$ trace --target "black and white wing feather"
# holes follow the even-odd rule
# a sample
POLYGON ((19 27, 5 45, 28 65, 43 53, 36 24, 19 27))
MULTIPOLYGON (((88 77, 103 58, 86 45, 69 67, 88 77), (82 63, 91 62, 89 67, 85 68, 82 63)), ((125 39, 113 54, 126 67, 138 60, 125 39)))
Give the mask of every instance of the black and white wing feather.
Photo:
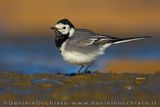
POLYGON ((97 45, 101 46, 102 44, 102 46, 108 44, 115 44, 127 42, 132 41, 143 39, 150 37, 148 36, 135 37, 123 38, 122 39, 120 38, 114 37, 106 35, 102 35, 102 34, 95 33, 87 29, 76 29, 76 31, 73 37, 69 39, 69 44, 82 47, 85 46, 90 46, 97 45))
POLYGON ((127 42, 132 41, 143 39, 150 37, 150 36, 133 37, 125 38, 121 38, 123 39, 119 38, 106 35, 102 35, 97 33, 95 33, 89 30, 85 29, 80 29, 78 30, 80 31, 75 34, 77 39, 73 39, 75 40, 76 46, 83 46, 98 45, 104 45, 108 43, 109 44, 115 44, 127 42))

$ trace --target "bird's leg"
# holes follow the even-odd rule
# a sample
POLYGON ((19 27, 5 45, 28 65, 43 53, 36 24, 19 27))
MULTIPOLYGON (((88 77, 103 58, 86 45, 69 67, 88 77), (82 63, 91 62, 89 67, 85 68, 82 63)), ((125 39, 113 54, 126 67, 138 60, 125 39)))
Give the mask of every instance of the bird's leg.
POLYGON ((84 70, 84 73, 86 73, 91 65, 91 64, 85 67, 87 68, 84 70))
POLYGON ((78 71, 78 75, 84 66, 83 64, 78 71))

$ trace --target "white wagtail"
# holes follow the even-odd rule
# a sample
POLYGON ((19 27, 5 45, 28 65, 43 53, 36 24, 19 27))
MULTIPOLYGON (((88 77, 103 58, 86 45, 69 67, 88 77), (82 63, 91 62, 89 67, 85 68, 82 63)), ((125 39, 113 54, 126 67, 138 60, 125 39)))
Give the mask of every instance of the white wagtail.
POLYGON ((64 59, 65 60, 73 64, 81 65, 80 69, 78 71, 79 74, 80 72, 85 65, 86 67, 87 68, 83 71, 85 72, 87 71, 89 67, 96 59, 96 58, 104 53, 106 49, 107 48, 112 45, 115 44, 126 42, 148 38, 149 36, 138 37, 122 38, 112 37, 107 35, 99 34, 87 29, 79 29, 75 28, 73 24, 67 19, 61 19, 63 20, 59 20, 54 27, 52 27, 50 28, 55 30, 55 42, 56 46, 63 57, 64 59))

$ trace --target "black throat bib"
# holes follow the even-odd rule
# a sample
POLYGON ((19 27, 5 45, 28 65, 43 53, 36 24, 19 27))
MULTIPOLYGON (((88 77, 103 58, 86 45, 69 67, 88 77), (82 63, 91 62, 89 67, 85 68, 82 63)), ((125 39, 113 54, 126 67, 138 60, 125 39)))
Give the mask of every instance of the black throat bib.
POLYGON ((56 30, 55 33, 55 43, 57 48, 60 49, 62 44, 68 39, 69 39, 69 33, 65 35, 61 34, 60 32, 56 30))

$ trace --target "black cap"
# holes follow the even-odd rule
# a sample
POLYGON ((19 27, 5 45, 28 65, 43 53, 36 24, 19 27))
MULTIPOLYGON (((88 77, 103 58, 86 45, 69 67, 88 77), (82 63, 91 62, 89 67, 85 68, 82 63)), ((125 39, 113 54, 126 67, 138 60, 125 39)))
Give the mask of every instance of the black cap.
POLYGON ((62 19, 58 21, 57 24, 59 23, 68 24, 70 27, 75 28, 73 24, 67 19, 62 19))

